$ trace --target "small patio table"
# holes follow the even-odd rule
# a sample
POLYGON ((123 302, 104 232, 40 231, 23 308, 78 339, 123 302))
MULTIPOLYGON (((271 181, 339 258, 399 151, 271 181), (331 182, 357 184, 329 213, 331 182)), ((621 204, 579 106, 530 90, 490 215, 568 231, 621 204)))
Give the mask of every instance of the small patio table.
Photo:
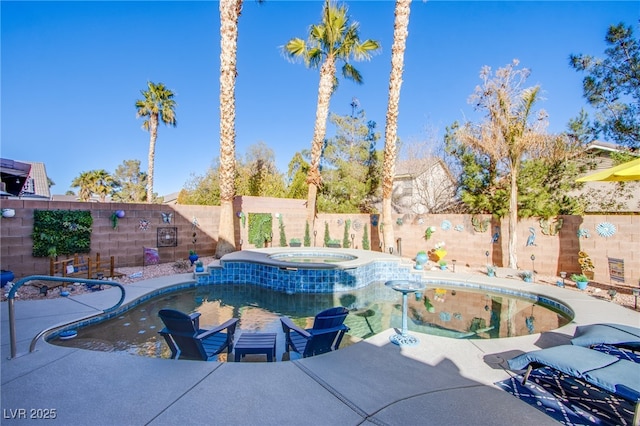
POLYGON ((276 333, 242 333, 235 345, 235 362, 239 362, 246 354, 265 354, 268 362, 272 362, 275 360, 276 344, 276 333))

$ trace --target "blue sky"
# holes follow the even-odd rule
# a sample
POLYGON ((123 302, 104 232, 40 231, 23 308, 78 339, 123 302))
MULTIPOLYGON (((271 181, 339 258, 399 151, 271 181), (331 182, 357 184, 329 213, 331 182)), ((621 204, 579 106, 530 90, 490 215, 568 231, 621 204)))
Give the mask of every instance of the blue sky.
MULTIPOLYGON (((207 1, 18 2, 1 1, 1 157, 45 163, 49 177, 56 183, 51 192, 63 195, 70 187, 70 182, 82 172, 101 168, 111 172, 126 159, 140 159, 142 171, 146 171, 149 135, 141 129, 142 119, 136 119, 134 104, 148 81, 161 82, 176 93, 178 127, 160 127, 157 140, 154 188, 161 196, 179 190, 193 174, 202 175, 219 155, 219 3, 207 1)), ((411 12, 399 117, 399 137, 408 142, 427 140, 434 130, 441 137, 450 123, 476 117, 467 100, 480 81, 478 77, 481 66, 501 67, 518 57, 521 66, 532 69, 527 83, 541 85, 545 100, 538 105, 549 113, 549 132, 561 132, 586 104, 581 91, 582 76, 567 65, 571 52, 604 56, 606 27, 622 22, 635 27, 640 14, 638 2, 550 1, 413 1, 411 12)), ((308 26, 319 21, 322 1, 267 1, 262 4, 246 0, 239 25, 236 140, 238 154, 243 156, 249 146, 262 141, 275 151, 277 165, 283 173, 295 152, 310 147, 317 99, 318 72, 287 61, 279 49, 292 37, 306 38, 308 26)), ((393 30, 393 1, 347 1, 351 17, 360 23, 360 36, 379 40, 383 49, 368 62, 355 63, 365 79, 362 86, 343 80, 331 101, 331 112, 349 114, 352 98, 356 97, 370 120, 375 120, 383 136, 393 30)))

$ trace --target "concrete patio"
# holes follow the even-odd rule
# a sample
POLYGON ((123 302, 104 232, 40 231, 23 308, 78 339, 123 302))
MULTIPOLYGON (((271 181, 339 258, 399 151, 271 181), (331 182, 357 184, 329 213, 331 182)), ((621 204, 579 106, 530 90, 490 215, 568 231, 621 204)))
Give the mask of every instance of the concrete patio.
MULTIPOLYGON (((526 351, 567 343, 577 325, 599 322, 611 322, 639 326, 640 314, 612 303, 596 299, 574 290, 539 284, 526 284, 519 280, 492 278, 490 284, 538 293, 563 301, 576 312, 575 320, 563 328, 548 333, 491 340, 457 340, 420 334, 420 345, 412 347, 399 347, 388 342, 393 329, 332 353, 295 361, 271 363, 227 363, 165 360, 60 347, 39 341, 34 353, 28 353, 30 340, 42 329, 93 314, 114 304, 119 298, 119 290, 113 289, 66 298, 15 302, 18 357, 11 360, 7 303, 1 303, 2 335, 1 387, 2 424, 31 423, 39 416, 55 417, 46 424, 75 425, 271 424, 280 425, 436 424, 441 425, 479 424, 505 425, 520 424, 555 424, 554 419, 492 385, 515 374, 504 368, 506 359, 526 351)), ((126 303, 154 290, 192 279, 191 273, 153 279, 127 285, 126 303)), ((455 273, 456 281, 488 282, 489 278, 478 275, 455 273)), ((424 272, 425 278, 452 279, 451 272, 424 272)))

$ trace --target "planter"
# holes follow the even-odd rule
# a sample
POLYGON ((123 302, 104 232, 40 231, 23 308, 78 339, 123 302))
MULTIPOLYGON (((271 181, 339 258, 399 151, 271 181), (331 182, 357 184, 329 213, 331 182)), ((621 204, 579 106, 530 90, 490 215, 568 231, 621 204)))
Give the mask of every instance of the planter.
POLYGON ((423 269, 423 265, 427 262, 428 258, 426 254, 427 253, 418 253, 415 259, 416 263, 415 268, 417 270, 421 270, 423 269))
POLYGON ((587 289, 588 281, 576 281, 576 285, 578 289, 583 290, 587 289))
POLYGON ((198 259, 200 257, 196 254, 190 254, 188 258, 190 261, 192 266, 198 259))
POLYGON ((202 266, 197 266, 196 265, 195 272, 204 272, 204 267, 202 266))
POLYGON ((1 281, 1 287, 4 287, 8 282, 12 281, 15 277, 13 272, 8 270, 1 270, 0 283, 1 281))
POLYGON ((436 263, 443 259, 446 255, 447 251, 443 249, 434 249, 429 251, 428 256, 431 261, 436 263))
POLYGON ((495 277, 495 271, 488 271, 487 274, 488 277, 495 277))
POLYGON ((341 245, 338 243, 330 243, 326 245, 328 246, 326 247, 333 248, 341 248, 341 245))
POLYGON ((291 247, 301 247, 301 243, 299 242, 290 242, 289 245, 291 247))
POLYGON ((442 270, 446 270, 447 269, 447 265, 440 265, 440 269, 442 270))
POLYGON ((532 282, 532 278, 530 277, 525 277, 522 279, 526 282, 530 282, 528 283, 532 282))

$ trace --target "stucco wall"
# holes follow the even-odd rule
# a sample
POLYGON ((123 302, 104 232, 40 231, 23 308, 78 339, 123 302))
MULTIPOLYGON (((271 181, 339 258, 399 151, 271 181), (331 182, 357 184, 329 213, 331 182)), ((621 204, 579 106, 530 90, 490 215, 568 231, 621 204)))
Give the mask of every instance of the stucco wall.
MULTIPOLYGON (((193 219, 198 220, 196 249, 201 256, 214 255, 218 231, 219 207, 199 206, 60 202, 21 200, 1 200, 1 207, 15 209, 16 217, 0 219, 1 268, 11 270, 19 277, 35 274, 48 274, 49 259, 32 257, 33 210, 38 209, 91 210, 94 221, 90 254, 100 253, 102 257, 115 256, 116 267, 142 266, 142 247, 157 247, 157 228, 177 227, 178 247, 159 247, 161 262, 168 262, 187 257, 192 245, 193 219), (125 217, 119 220, 117 229, 112 228, 110 217, 115 210, 125 210, 125 217), (162 213, 173 213, 172 223, 163 223, 162 213), (139 229, 141 218, 149 221, 148 230, 139 229)), ((605 216, 562 216, 563 225, 557 235, 544 235, 538 220, 522 220, 517 227, 517 254, 520 269, 534 269, 542 274, 557 274, 561 271, 579 272, 578 251, 587 251, 595 266, 595 281, 610 283, 608 257, 624 259, 625 285, 637 287, 640 276, 640 214, 605 216), (618 231, 609 238, 601 237, 596 230, 597 225, 604 222, 612 223, 618 231), (536 231, 535 246, 526 246, 530 226, 536 231), (578 228, 588 231, 590 237, 578 237, 578 228)), ((404 257, 413 258, 418 250, 430 251, 437 242, 445 242, 448 260, 456 259, 459 264, 480 267, 488 262, 505 267, 508 262, 508 221, 490 223, 485 232, 475 231, 470 215, 406 215, 394 217, 395 255, 400 245, 404 257), (437 228, 429 241, 424 240, 424 232, 428 225, 437 228), (445 219, 452 225, 447 231, 441 227, 445 219), (495 244, 491 240, 498 230, 500 236, 495 244)), ((234 204, 236 212, 273 213, 273 247, 280 244, 279 222, 275 214, 282 215, 287 241, 294 237, 303 240, 306 220, 305 200, 278 199, 253 197, 237 197, 234 204)), ((316 237, 311 230, 311 245, 323 246, 325 222, 329 224, 331 238, 343 241, 345 220, 350 220, 352 224, 349 235, 354 234, 354 246, 361 249, 364 226, 368 227, 371 250, 380 250, 378 227, 372 225, 372 216, 357 214, 319 214, 315 223, 316 237)), ((253 247, 248 241, 248 220, 243 228, 240 219, 236 216, 236 246, 246 248, 253 247)))

